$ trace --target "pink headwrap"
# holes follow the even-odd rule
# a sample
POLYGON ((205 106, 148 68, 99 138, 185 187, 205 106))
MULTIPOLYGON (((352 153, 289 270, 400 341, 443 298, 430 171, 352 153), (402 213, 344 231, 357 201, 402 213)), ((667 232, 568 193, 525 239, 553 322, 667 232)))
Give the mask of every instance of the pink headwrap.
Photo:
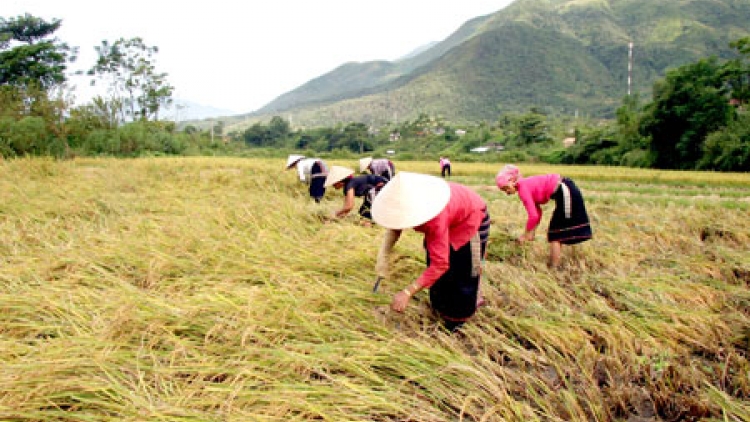
POLYGON ((518 180, 521 176, 520 171, 517 166, 511 164, 507 164, 500 170, 496 176, 495 180, 498 188, 502 188, 509 185, 511 180, 518 180))

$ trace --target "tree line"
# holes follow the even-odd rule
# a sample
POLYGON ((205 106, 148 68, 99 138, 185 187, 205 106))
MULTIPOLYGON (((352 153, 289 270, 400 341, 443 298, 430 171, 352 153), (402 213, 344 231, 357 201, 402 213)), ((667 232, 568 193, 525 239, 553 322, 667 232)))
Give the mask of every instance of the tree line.
POLYGON ((721 62, 712 56, 671 70, 653 86, 652 99, 644 101, 636 95, 624 97, 614 120, 602 121, 547 113, 542 106, 523 113, 500 115, 496 121, 464 125, 448 122, 439 116, 421 115, 413 121, 395 122, 376 128, 361 122, 343 123, 329 127, 293 129, 288 121, 280 117, 225 134, 221 121, 205 131, 189 125, 179 131, 174 122, 163 119, 163 111, 173 103, 174 87, 169 83, 167 74, 156 70, 157 47, 149 46, 140 38, 103 41, 95 48, 98 58, 86 73, 107 92, 82 105, 74 106, 67 85, 69 64, 76 60, 77 49, 53 37, 62 24, 61 20, 46 21, 28 14, 8 19, 0 18, 0 155, 7 158, 31 155, 49 155, 61 158, 83 155, 141 156, 158 155, 253 154, 262 149, 273 155, 302 150, 314 154, 397 154, 398 159, 431 159, 443 154, 468 160, 541 161, 552 163, 617 165, 674 169, 698 169, 728 171, 750 171, 750 114, 746 111, 750 92, 750 37, 731 42, 737 57, 721 62), (479 155, 471 151, 480 146, 491 146, 489 153, 479 155), (562 138, 575 138, 574 146, 562 146, 562 138))

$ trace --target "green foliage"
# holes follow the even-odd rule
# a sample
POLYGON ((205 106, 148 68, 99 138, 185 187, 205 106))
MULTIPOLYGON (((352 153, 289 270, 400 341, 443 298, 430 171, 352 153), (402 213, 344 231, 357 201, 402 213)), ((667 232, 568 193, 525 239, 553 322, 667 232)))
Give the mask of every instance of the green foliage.
POLYGON ((89 133, 81 146, 83 152, 96 155, 135 156, 162 155, 162 154, 177 155, 181 154, 187 149, 187 144, 181 137, 171 134, 161 123, 139 121, 126 124, 113 130, 103 129, 96 129, 89 133))
POLYGON ((704 145, 704 153, 698 165, 698 168, 724 171, 742 171, 746 172, 750 171, 750 114, 742 114, 735 120, 731 122, 724 128, 709 135, 704 145))
POLYGON ((51 38, 53 33, 59 29, 62 21, 55 19, 50 22, 27 14, 16 18, 6 19, 0 17, 0 86, 7 85, 18 87, 36 86, 46 90, 65 82, 66 61, 76 52, 66 44, 51 38))
POLYGON ((686 169, 694 169, 701 157, 703 143, 707 135, 725 125, 731 118, 734 111, 729 104, 726 88, 721 73, 722 67, 715 58, 709 58, 670 71, 665 79, 654 86, 654 101, 647 106, 641 131, 643 135, 651 138, 651 150, 655 155, 655 165, 661 168, 686 169))
POLYGON ((739 56, 725 64, 723 71, 724 77, 732 92, 732 99, 742 105, 746 105, 750 103, 750 37, 746 37, 732 42, 730 45, 736 50, 739 56))
POLYGON ((154 58, 159 48, 147 46, 139 36, 128 40, 122 38, 110 44, 107 40, 103 41, 100 46, 95 47, 98 57, 96 65, 89 70, 88 74, 104 80, 109 83, 109 91, 113 100, 122 105, 120 120, 158 120, 159 112, 163 107, 171 104, 174 88, 167 83, 167 73, 157 73, 154 58))
POLYGON ((577 142, 562 153, 560 162, 566 164, 590 164, 613 165, 619 165, 618 143, 615 141, 613 131, 611 127, 605 127, 603 128, 596 128, 584 133, 579 134, 577 142))
POLYGON ((0 118, 0 152, 7 157, 33 155, 37 155, 45 151, 45 147, 51 136, 47 129, 44 119, 37 117, 28 116, 17 120, 7 117, 0 118))

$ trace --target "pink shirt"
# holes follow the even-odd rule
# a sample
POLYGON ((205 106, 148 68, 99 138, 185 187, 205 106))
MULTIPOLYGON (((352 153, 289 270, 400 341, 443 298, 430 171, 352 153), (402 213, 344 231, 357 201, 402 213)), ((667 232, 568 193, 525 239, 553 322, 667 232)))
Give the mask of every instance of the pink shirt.
POLYGON ((450 267, 450 247, 456 250, 465 245, 478 230, 483 218, 486 205, 482 197, 470 188, 454 183, 449 183, 451 194, 448 204, 437 216, 425 223, 413 229, 424 234, 426 246, 430 256, 430 265, 420 276, 417 280, 418 284, 425 288, 432 286, 450 267))
POLYGON ((526 226, 526 230, 530 231, 537 227, 541 219, 542 215, 541 205, 547 203, 556 190, 562 177, 558 174, 547 174, 527 177, 519 179, 517 183, 517 191, 519 197, 527 211, 528 217, 526 226))

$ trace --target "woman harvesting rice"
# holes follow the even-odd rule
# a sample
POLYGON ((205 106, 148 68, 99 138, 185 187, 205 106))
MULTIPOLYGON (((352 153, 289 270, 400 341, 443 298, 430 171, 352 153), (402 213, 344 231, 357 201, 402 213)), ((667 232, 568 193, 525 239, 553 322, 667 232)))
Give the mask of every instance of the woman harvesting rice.
POLYGON ((360 216, 368 219, 372 219, 370 211, 372 202, 379 191, 388 181, 388 180, 380 176, 370 174, 353 177, 354 170, 339 166, 332 166, 330 171, 325 181, 325 188, 332 186, 336 189, 342 189, 344 194, 344 203, 341 209, 337 210, 335 214, 336 218, 345 216, 354 208, 354 201, 355 197, 364 197, 363 203, 359 210, 360 216))
POLYGON ((535 236, 535 231, 541 220, 542 214, 541 205, 546 204, 550 199, 554 199, 556 206, 550 221, 547 237, 550 247, 550 256, 549 265, 555 268, 559 267, 561 259, 561 244, 572 245, 588 240, 592 237, 592 233, 582 194, 573 181, 558 174, 550 174, 540 175, 523 178, 517 166, 509 164, 503 167, 496 176, 496 183, 499 189, 509 195, 517 193, 527 211, 528 217, 524 233, 518 238, 519 242, 533 241, 535 236))
POLYGON ((438 177, 401 171, 383 188, 373 202, 372 215, 375 222, 388 229, 379 253, 376 269, 380 277, 386 277, 388 264, 388 255, 404 229, 411 228, 424 235, 427 269, 412 283, 394 296, 391 306, 397 312, 405 311, 411 297, 419 291, 428 288, 432 307, 442 318, 447 329, 453 330, 459 327, 474 314, 480 301, 479 284, 482 263, 489 234, 490 221, 485 202, 477 193, 467 187, 454 183, 449 183, 438 177))
POLYGON ((384 158, 373 159, 372 157, 366 157, 359 160, 359 164, 360 172, 364 172, 369 171, 371 174, 380 176, 388 180, 392 179, 395 172, 395 165, 390 159, 384 158))
POLYGON ((309 194, 318 204, 325 194, 325 180, 328 174, 328 168, 325 162, 318 158, 306 158, 302 155, 290 155, 287 160, 286 169, 296 168, 298 172, 298 176, 300 181, 309 185, 309 194))

